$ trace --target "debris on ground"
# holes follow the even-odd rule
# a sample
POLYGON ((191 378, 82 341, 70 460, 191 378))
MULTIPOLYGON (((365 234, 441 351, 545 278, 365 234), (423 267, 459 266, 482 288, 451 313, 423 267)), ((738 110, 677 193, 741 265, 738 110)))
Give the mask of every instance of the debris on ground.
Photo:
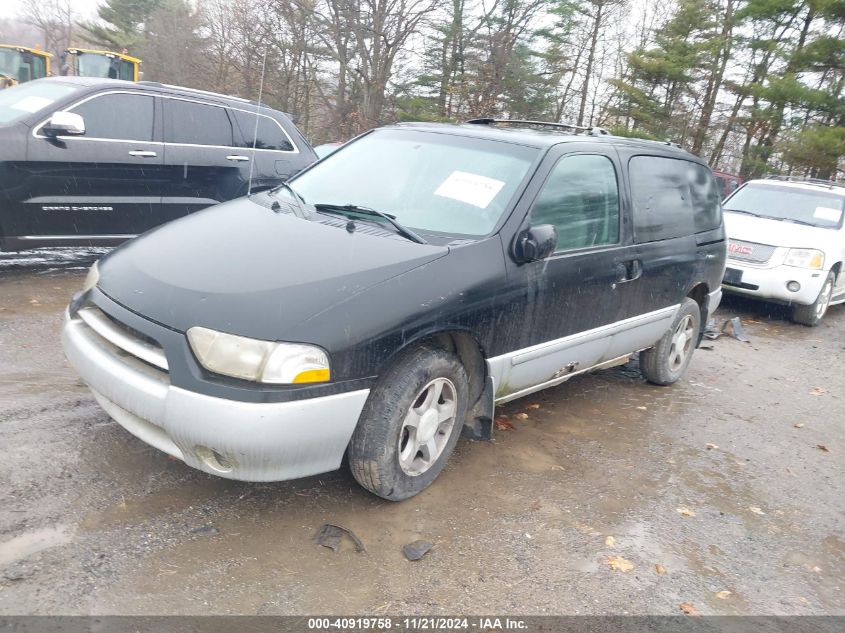
POLYGON ((728 590, 721 590, 723 591, 716 592, 715 596, 720 599, 727 599, 731 596, 732 592, 728 590))
POLYGON ((340 549, 340 542, 344 534, 348 535, 355 545, 356 552, 362 552, 366 551, 362 541, 350 530, 344 527, 332 524, 324 524, 317 533, 314 538, 315 543, 331 549, 336 552, 340 549))
MULTIPOLYGON (((710 340, 715 340, 719 338, 723 335, 728 335, 742 342, 751 342, 746 334, 740 317, 734 317, 724 321, 720 327, 716 326, 715 319, 709 319, 706 325, 703 333, 703 337, 710 340)), ((712 349, 712 346, 706 346, 705 349, 712 349)))
POLYGON ((767 514, 760 508, 755 506, 750 506, 749 509, 751 512, 759 515, 763 515, 767 514))
POLYGON ((536 403, 530 403, 532 404, 528 404, 526 408, 530 410, 535 410, 540 408, 540 404, 536 403))
POLYGON ((810 392, 810 395, 817 396, 823 395, 827 393, 827 389, 823 387, 817 386, 818 387, 814 387, 810 392))
POLYGON ((829 450, 825 445, 821 444, 817 444, 816 447, 818 449, 826 453, 830 452, 829 450))
POLYGON ((682 506, 682 507, 677 508, 677 512, 680 514, 685 517, 696 517, 695 512, 687 508, 682 506))
POLYGON ((606 559, 605 562, 608 565, 614 570, 625 572, 631 571, 634 567, 634 566, 631 562, 624 558, 619 556, 611 556, 606 559))
POLYGON ((497 430, 501 431, 514 430, 515 428, 512 423, 509 422, 505 416, 501 416, 496 418, 495 422, 497 430))
POLYGON ((612 536, 608 536, 605 540, 605 544, 607 547, 611 547, 611 548, 615 546, 615 538, 612 536))
POLYGON ((410 561, 415 561, 419 560, 429 551, 434 547, 433 543, 423 540, 416 540, 414 542, 404 545, 402 549, 404 556, 410 561))
POLYGON ((718 446, 712 443, 707 443, 706 445, 706 449, 709 450, 714 450, 719 448, 718 446))
POLYGON ((711 340, 715 340, 719 338, 723 333, 717 328, 715 323, 715 319, 712 318, 707 321, 703 334, 703 337, 711 340))
POLYGON ((655 564, 655 572, 658 574, 662 575, 667 573, 666 569, 663 565, 659 564, 655 564))
POLYGON ((740 317, 735 317, 724 322, 721 328, 721 332, 730 336, 742 342, 750 342, 750 339, 746 335, 740 317))
POLYGON ((525 413, 521 412, 522 413, 517 413, 514 417, 519 420, 527 420, 529 416, 525 413))
POLYGON ((213 526, 207 525, 194 528, 190 530, 192 534, 204 536, 209 536, 219 534, 219 530, 213 526))
POLYGON ((686 615, 691 616, 697 616, 698 613, 693 604, 688 602, 684 602, 679 605, 680 610, 686 615))

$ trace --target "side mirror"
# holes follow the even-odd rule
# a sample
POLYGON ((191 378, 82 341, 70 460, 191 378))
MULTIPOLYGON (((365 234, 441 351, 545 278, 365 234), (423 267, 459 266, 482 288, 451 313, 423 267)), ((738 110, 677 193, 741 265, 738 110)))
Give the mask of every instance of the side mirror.
POLYGON ((518 235, 514 243, 513 250, 514 257, 518 263, 526 263, 544 259, 554 253, 558 240, 557 230, 553 225, 543 224, 530 227, 518 235))
POLYGON ((56 111, 42 128, 42 132, 48 137, 64 136, 76 136, 85 134, 85 125, 83 117, 78 114, 66 111, 56 111))

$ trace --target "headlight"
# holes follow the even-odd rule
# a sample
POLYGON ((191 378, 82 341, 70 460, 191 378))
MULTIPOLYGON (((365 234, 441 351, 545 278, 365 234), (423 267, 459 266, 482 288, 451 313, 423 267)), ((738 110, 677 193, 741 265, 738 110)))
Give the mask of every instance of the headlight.
POLYGON ((785 261, 785 265, 804 268, 815 269, 822 269, 824 264, 824 255, 821 251, 813 249, 790 249, 787 254, 785 261))
POLYGON ((96 261, 91 267, 88 272, 83 284, 82 292, 86 292, 96 286, 99 280, 99 276, 98 265, 96 261))
POLYGON ((257 382, 275 384, 294 384, 324 382, 329 381, 330 376, 328 357, 323 350, 315 346, 290 343, 276 343, 228 334, 197 326, 189 329, 187 335, 191 347, 202 366, 215 373, 257 382))

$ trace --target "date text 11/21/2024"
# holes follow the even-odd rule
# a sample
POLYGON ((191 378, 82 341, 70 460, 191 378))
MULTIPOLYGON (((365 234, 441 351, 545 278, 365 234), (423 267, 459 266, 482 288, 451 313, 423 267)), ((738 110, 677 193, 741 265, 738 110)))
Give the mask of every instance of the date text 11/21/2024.
POLYGON ((308 630, 322 631, 339 630, 352 631, 375 630, 389 630, 395 628, 399 630, 441 631, 462 630, 481 630, 485 631, 526 630, 528 625, 524 620, 517 618, 483 617, 468 618, 464 617, 405 617, 401 618, 379 617, 319 618, 308 618, 308 630))

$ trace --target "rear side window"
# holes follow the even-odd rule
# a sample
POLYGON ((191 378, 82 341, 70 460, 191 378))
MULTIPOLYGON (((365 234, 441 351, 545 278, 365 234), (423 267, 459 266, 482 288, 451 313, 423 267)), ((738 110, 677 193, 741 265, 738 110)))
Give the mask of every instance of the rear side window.
POLYGON ((615 168, 607 157, 599 155, 573 155, 562 158, 553 169, 536 202, 532 214, 532 224, 553 224, 559 233, 557 251, 585 248, 602 245, 616 244, 619 239, 619 196, 615 168))
POLYGON ((254 136, 256 149, 262 149, 282 151, 293 151, 293 146, 286 134, 275 120, 263 115, 257 115, 258 121, 257 134, 256 130, 256 114, 238 110, 233 110, 244 140, 239 146, 252 148, 254 136))
POLYGON ((233 130, 231 122, 225 108, 169 98, 164 100, 165 104, 165 141, 173 143, 233 147, 233 130))
POLYGON ((634 156, 629 163, 629 171, 632 190, 635 242, 646 242, 673 238, 718 228, 721 222, 720 193, 712 173, 704 166, 684 160, 652 156, 634 156))
POLYGON ((95 97, 69 109, 71 111, 82 116, 85 124, 85 138, 93 138, 136 141, 153 141, 154 107, 154 96, 120 93, 113 93, 95 97))

